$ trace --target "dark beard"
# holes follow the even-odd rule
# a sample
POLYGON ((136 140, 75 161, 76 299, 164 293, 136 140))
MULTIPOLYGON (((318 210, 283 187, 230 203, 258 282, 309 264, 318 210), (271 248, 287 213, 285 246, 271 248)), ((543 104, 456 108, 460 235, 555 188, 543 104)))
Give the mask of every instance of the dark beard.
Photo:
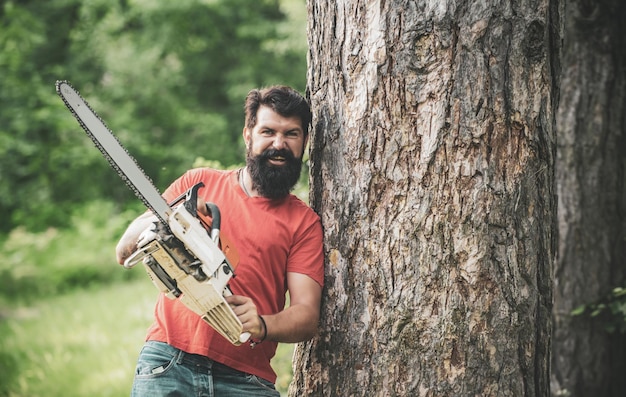
POLYGON ((298 181, 301 173, 302 162, 300 158, 295 158, 291 152, 285 149, 281 150, 272 149, 268 149, 254 157, 249 149, 246 155, 247 165, 252 181, 252 187, 258 191, 260 195, 272 199, 278 199, 286 197, 290 192, 298 181), (278 167, 274 166, 269 163, 269 159, 275 156, 281 156, 286 159, 286 164, 278 167))

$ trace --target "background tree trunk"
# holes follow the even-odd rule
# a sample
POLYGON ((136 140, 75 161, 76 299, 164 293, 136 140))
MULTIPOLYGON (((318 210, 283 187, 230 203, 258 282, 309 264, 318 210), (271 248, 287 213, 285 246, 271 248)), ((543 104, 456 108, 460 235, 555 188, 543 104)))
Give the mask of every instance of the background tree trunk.
POLYGON ((576 396, 626 396, 626 345, 623 335, 610 336, 599 324, 590 323, 585 317, 571 318, 569 313, 581 304, 588 304, 608 295, 612 288, 624 285, 625 246, 624 215, 626 209, 624 185, 626 87, 625 38, 626 5, 623 0, 609 0, 599 1, 571 0, 566 3, 561 96, 557 119, 558 139, 557 173, 559 204, 559 255, 556 266, 553 354, 552 361, 552 394, 576 396))
POLYGON ((556 243, 555 156, 555 117, 560 25, 559 1, 508 2, 384 1, 308 1, 310 57, 308 87, 316 121, 311 141, 311 204, 321 215, 325 229, 326 283, 320 336, 296 350, 295 372, 289 395, 352 396, 359 395, 412 396, 546 396, 549 392, 549 364, 552 273, 556 243))

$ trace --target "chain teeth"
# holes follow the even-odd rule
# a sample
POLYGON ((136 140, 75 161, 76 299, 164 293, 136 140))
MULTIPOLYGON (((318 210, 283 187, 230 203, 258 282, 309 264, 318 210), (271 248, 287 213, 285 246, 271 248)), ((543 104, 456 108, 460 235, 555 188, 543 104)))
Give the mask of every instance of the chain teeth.
MULTIPOLYGON (((56 81, 56 90, 66 106, 71 112, 73 117, 77 120, 81 127, 86 133, 93 143, 110 165, 135 195, 136 197, 140 199, 147 208, 151 209, 163 224, 168 225, 167 221, 160 216, 160 215, 146 199, 136 187, 132 184, 127 176, 124 172, 115 162, 82 120, 78 116, 64 96, 62 95, 60 87, 63 84, 70 86, 78 95, 91 112, 104 124, 111 135, 120 145, 128 155, 135 163, 140 168, 136 160, 121 143, 115 134, 113 134, 104 121, 91 107, 87 101, 77 92, 67 80, 56 81)), ((155 186, 151 179, 146 175, 147 178, 153 186, 155 186)))

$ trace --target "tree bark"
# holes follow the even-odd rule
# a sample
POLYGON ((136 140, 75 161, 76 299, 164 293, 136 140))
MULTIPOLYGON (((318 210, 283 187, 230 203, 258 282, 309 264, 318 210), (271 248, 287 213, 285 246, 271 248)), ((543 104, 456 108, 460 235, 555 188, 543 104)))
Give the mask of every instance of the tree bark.
POLYGON ((558 1, 510 2, 345 0, 308 2, 309 71, 308 90, 316 119, 311 138, 311 205, 321 215, 325 233, 326 277, 320 336, 296 349, 294 378, 289 391, 291 396, 546 396, 549 392, 550 315, 552 306, 552 275, 556 244, 555 154, 555 117, 560 37, 560 5, 558 1))
POLYGON ((580 305, 594 302, 608 295, 612 288, 624 285, 625 242, 624 215, 626 208, 624 184, 626 88, 625 37, 626 6, 622 0, 587 1, 583 0, 571 0, 566 4, 561 97, 557 119, 558 140, 557 173, 559 205, 558 223, 559 235, 559 253, 555 271, 554 341, 552 363, 552 395, 557 396, 626 396, 626 342, 623 335, 609 335, 598 322, 590 322, 588 317, 571 318, 570 312, 580 305))

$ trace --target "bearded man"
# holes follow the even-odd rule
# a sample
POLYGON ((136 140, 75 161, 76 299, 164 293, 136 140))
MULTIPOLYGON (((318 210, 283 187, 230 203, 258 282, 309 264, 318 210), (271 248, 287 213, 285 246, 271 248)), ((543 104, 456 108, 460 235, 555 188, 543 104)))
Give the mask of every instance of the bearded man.
MULTIPOLYGON (((198 190, 199 208, 202 212, 204 202, 213 202, 219 207, 221 215, 221 230, 235 247, 240 257, 235 276, 229 285, 233 295, 226 298, 243 325, 243 331, 251 335, 251 344, 233 345, 177 299, 171 300, 160 294, 155 309, 155 319, 148 331, 145 344, 138 358, 132 392, 132 396, 280 396, 274 386, 276 375, 270 364, 279 342, 292 343, 308 340, 317 332, 324 272, 323 263, 322 230, 319 217, 306 204, 290 193, 299 178, 312 117, 310 107, 301 94, 287 86, 274 86, 250 91, 245 102, 245 124, 243 138, 246 145, 246 167, 227 171, 202 168, 189 170, 170 185, 163 195, 168 203, 201 181, 205 187, 198 190), (285 307, 287 291, 290 298, 289 306, 285 307)), ((117 261, 121 263, 136 250, 139 235, 155 221, 155 217, 149 211, 132 221, 116 247, 117 261)))

